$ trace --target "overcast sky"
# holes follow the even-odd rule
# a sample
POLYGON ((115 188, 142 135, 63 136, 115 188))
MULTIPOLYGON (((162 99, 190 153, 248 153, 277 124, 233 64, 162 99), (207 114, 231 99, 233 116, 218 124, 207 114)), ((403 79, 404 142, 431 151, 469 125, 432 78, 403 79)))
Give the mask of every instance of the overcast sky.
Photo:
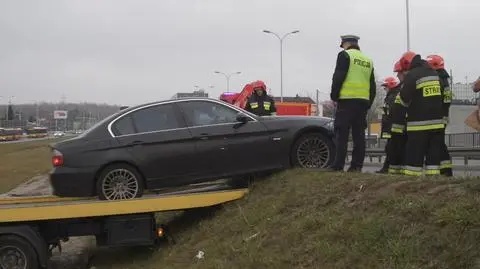
MULTIPOLYGON (((321 97, 327 99, 340 40, 339 36, 345 34, 359 34, 361 49, 373 59, 379 79, 392 74, 393 64, 406 49, 405 0, 341 0, 331 1, 309 0, 130 0, 1 0, 0 5, 0 79, 0 103, 7 103, 7 96, 15 96, 12 102, 57 101, 64 95, 67 101, 88 101, 130 105, 169 98, 178 91, 193 91, 195 84, 201 87, 216 86, 208 92, 215 98, 226 89, 226 79, 213 71, 233 72, 242 71, 242 75, 232 76, 230 86, 232 91, 239 91, 246 83, 259 79, 265 81, 275 95, 280 96, 280 71, 279 42, 274 36, 261 32, 266 29, 282 34, 299 29, 299 34, 289 36, 284 42, 284 96, 309 93, 313 95, 316 88, 325 93, 321 97)), ((480 42, 477 25, 480 0, 410 0, 411 49, 425 56, 430 53, 439 53, 445 57, 447 68, 453 70, 456 81, 464 81, 466 75, 471 80, 480 75, 478 50, 480 42)))

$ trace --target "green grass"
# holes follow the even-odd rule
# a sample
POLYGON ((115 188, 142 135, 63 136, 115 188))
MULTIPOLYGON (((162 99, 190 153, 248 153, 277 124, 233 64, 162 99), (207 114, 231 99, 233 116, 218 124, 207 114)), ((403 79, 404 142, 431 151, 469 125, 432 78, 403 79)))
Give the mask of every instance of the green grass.
POLYGON ((45 139, 47 140, 32 141, 17 143, 0 143, 0 193, 6 192, 35 176, 46 174, 51 168, 51 154, 48 144, 61 140, 59 139, 45 139))
POLYGON ((147 250, 143 248, 96 250, 92 263, 99 269, 114 268, 183 268, 274 268, 278 269, 289 268, 352 268, 361 269, 384 268, 420 269, 427 268, 443 269, 464 268, 480 268, 480 201, 479 197, 480 185, 475 179, 451 180, 439 178, 417 179, 408 177, 367 174, 329 174, 313 171, 298 170, 282 173, 266 180, 255 183, 250 194, 242 200, 225 205, 201 218, 193 211, 160 216, 166 219, 173 219, 169 227, 177 242, 163 247, 157 251, 147 250), (203 260, 194 257, 200 250, 206 254, 203 260))

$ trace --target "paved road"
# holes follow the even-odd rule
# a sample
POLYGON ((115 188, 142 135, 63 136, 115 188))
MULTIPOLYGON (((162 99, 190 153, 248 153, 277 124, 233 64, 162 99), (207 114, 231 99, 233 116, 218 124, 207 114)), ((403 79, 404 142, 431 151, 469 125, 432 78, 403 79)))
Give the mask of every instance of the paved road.
MULTIPOLYGON (((19 140, 11 141, 0 142, 0 145, 3 144, 23 143, 33 141, 38 141, 51 139, 55 139, 57 137, 51 136, 47 136, 49 137, 41 138, 24 138, 19 140)), ((75 134, 67 134, 63 137, 71 137, 75 136, 75 134)))

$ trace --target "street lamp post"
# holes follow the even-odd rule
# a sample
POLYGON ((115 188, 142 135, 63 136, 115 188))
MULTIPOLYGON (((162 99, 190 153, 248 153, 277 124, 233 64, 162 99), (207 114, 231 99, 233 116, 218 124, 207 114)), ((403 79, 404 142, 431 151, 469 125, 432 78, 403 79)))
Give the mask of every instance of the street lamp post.
POLYGON ((11 106, 11 102, 12 98, 16 97, 14 96, 8 96, 8 103, 6 107, 6 119, 5 119, 7 123, 7 125, 11 125, 8 123, 10 123, 9 116, 10 118, 9 111, 9 107, 11 106))
POLYGON ((280 83, 281 89, 281 102, 283 102, 283 41, 288 35, 299 33, 299 30, 297 30, 287 33, 281 37, 278 34, 268 30, 263 30, 264 33, 271 34, 275 36, 279 39, 280 43, 280 75, 281 79, 280 83))
POLYGON ((406 25, 407 43, 407 51, 410 51, 410 29, 409 10, 409 0, 406 0, 406 25))
POLYGON ((227 92, 229 92, 230 91, 229 86, 229 81, 231 76, 233 75, 237 75, 241 74, 241 71, 228 74, 218 71, 214 71, 214 73, 219 74, 221 74, 225 76, 227 85, 227 92))

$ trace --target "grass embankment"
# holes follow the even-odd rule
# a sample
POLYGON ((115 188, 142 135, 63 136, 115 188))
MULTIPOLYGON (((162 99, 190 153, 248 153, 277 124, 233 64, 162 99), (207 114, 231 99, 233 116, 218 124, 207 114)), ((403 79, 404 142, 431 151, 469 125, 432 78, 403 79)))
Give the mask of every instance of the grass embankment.
POLYGON ((51 169, 51 153, 48 147, 49 144, 61 140, 59 139, 45 139, 45 140, 11 143, 0 144, 0 193, 6 192, 35 176, 45 174, 51 169))
POLYGON ((190 213, 179 217, 169 226, 177 242, 157 251, 149 252, 144 249, 98 250, 93 259, 96 268, 240 268, 329 268, 354 268, 358 269, 387 268, 449 268, 480 268, 480 210, 479 201, 480 183, 475 180, 464 180, 432 179, 416 180, 412 178, 364 174, 327 174, 313 171, 297 170, 280 174, 270 179, 255 183, 251 192, 245 199, 223 206, 213 214, 213 218, 195 219, 190 213), (199 250, 205 253, 203 260, 195 258, 199 250))

